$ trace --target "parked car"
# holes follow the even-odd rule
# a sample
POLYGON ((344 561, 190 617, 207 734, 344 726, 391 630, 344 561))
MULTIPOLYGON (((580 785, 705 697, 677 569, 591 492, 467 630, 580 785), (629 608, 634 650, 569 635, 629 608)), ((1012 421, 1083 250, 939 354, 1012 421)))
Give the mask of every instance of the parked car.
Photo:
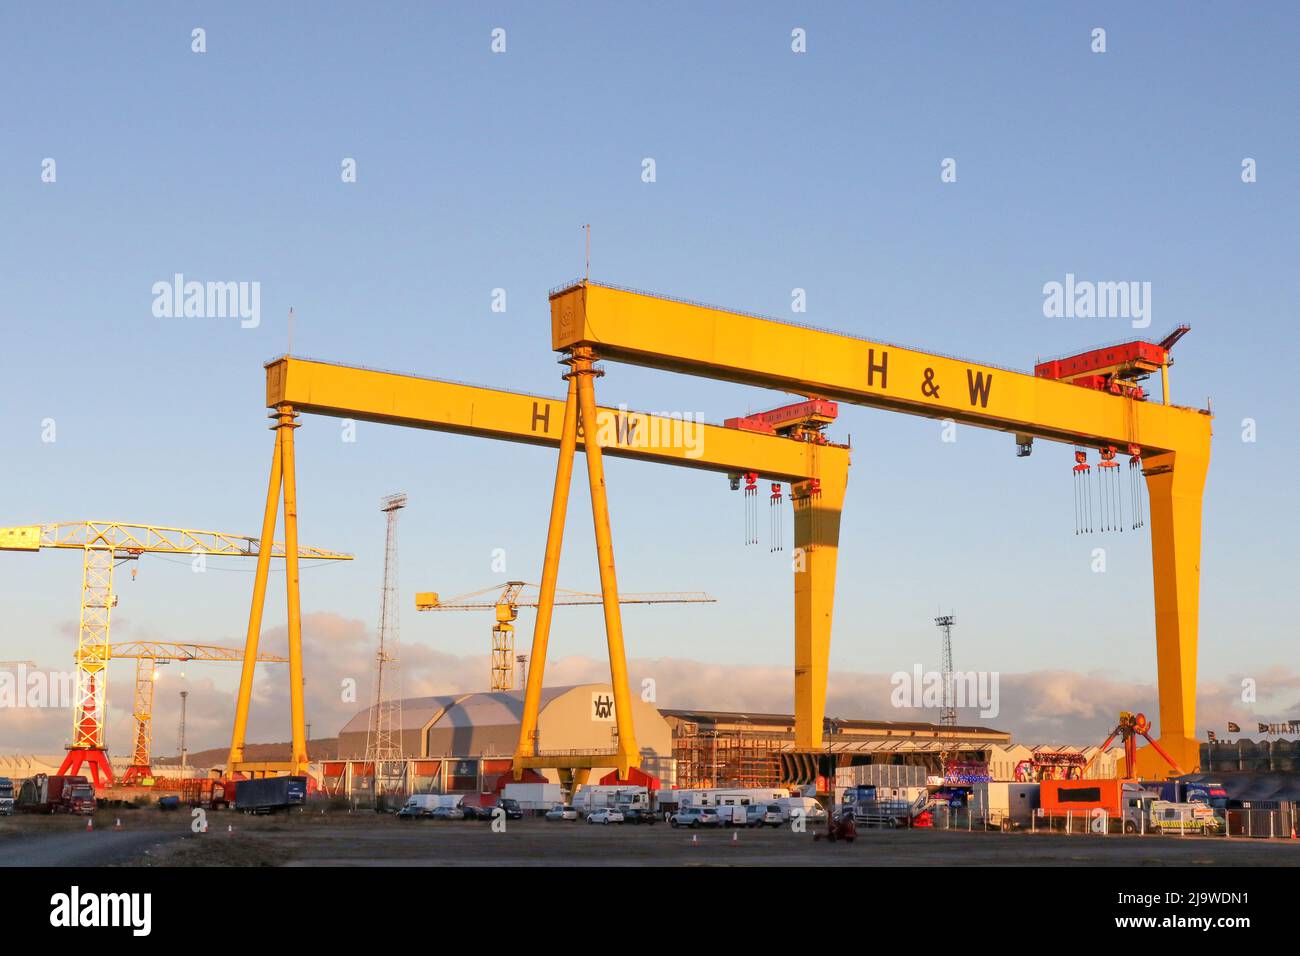
POLYGON ((487 807, 468 803, 462 805, 463 820, 491 820, 495 807, 487 807))
MULTIPOLYGON (((522 819, 524 814, 519 802, 515 799, 511 798, 500 798, 496 806, 504 812, 507 819, 522 819)), ((488 815, 491 816, 491 810, 488 815)))
POLYGON ((596 810, 587 816, 587 823, 592 824, 600 824, 607 825, 611 823, 617 823, 621 824, 625 822, 625 816, 622 810, 614 808, 607 807, 596 810))
POLYGON ((653 825, 656 821, 656 814, 651 810, 644 808, 626 808, 622 811, 626 823, 653 825))
POLYGON ((466 816, 465 812, 461 807, 453 806, 439 806, 432 811, 431 815, 431 819, 438 820, 463 820, 466 816))
POLYGON ((670 818, 671 825, 675 828, 684 826, 692 828, 707 827, 716 827, 721 825, 721 820, 716 809, 708 807, 699 807, 689 806, 680 810, 670 818))
POLYGON ((783 816, 780 806, 776 804, 753 804, 748 807, 747 816, 747 825, 751 827, 761 827, 765 826, 778 827, 783 823, 783 816))
POLYGON ((561 821, 576 822, 578 819, 578 812, 575 807, 557 804, 545 813, 545 818, 550 821, 561 821))

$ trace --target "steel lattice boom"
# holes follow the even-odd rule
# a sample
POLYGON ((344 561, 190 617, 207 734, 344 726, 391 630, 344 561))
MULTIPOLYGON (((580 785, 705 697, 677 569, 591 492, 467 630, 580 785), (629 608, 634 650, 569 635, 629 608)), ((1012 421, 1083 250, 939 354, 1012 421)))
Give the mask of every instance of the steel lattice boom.
MULTIPOLYGON (((109 645, 109 659, 132 659, 136 661, 133 719, 135 723, 134 746, 132 761, 121 780, 123 785, 146 782, 152 776, 151 761, 153 710, 158 664, 174 661, 216 661, 229 662, 243 660, 243 649, 204 644, 163 642, 159 641, 134 641, 109 645)), ((288 662, 286 657, 259 653, 257 660, 261 662, 288 662)))
MULTIPOLYGON (((519 607, 539 607, 541 600, 540 585, 519 581, 513 581, 458 596, 444 601, 435 591, 416 594, 416 608, 421 611, 471 611, 495 609, 497 617, 492 630, 491 691, 508 691, 514 688, 514 624, 519 607), (494 593, 498 595, 495 599, 479 599, 494 593), (532 593, 526 595, 526 589, 532 589, 532 593)), ((618 598, 620 604, 716 603, 716 599, 703 592, 648 592, 644 593, 621 593, 618 598)), ((599 605, 604 602, 601 594, 556 588, 555 605, 599 605)))

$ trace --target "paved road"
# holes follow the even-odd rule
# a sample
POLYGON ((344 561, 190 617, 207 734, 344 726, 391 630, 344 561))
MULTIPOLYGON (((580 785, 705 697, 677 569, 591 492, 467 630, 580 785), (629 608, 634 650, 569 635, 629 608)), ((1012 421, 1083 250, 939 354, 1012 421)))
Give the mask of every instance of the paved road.
POLYGON ((122 830, 100 829, 88 833, 82 829, 38 832, 27 835, 8 836, 0 842, 0 866, 24 867, 29 866, 102 866, 125 863, 166 844, 188 837, 188 831, 179 827, 122 830))

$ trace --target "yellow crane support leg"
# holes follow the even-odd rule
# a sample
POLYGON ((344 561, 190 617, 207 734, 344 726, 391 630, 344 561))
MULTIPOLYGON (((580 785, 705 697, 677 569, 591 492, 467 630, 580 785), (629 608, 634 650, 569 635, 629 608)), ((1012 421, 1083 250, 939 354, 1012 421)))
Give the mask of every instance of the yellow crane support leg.
POLYGON ((290 405, 283 405, 277 410, 280 424, 285 532, 285 566, 290 677, 290 694, 293 750, 291 758, 294 773, 304 773, 309 762, 306 737, 304 699, 298 548, 298 519, 296 493, 296 479, 293 432, 298 426, 295 420, 298 415, 290 405))
POLYGON ((795 706, 795 748, 818 750, 822 748, 841 513, 846 493, 847 461, 837 456, 833 461, 827 460, 818 481, 819 489, 809 480, 792 486, 794 504, 795 548, 792 559, 794 576, 795 648, 794 698, 795 706))
MULTIPOLYGON (((1200 747, 1195 735, 1199 589, 1199 564, 1201 548, 1202 498, 1209 462, 1207 447, 1203 454, 1184 450, 1151 456, 1144 461, 1150 508, 1159 700, 1158 743, 1182 770, 1189 773, 1200 766, 1200 747)), ((1150 779, 1168 776, 1170 767, 1149 747, 1138 750, 1136 774, 1150 779)))
POLYGON ((576 377, 571 370, 566 376, 568 383, 552 504, 546 541, 542 576, 525 693, 525 699, 513 769, 515 780, 521 779, 525 768, 523 759, 537 755, 536 731, 551 623, 553 615, 558 573, 577 438, 578 397, 576 377))
POLYGON ((135 735, 132 761, 122 779, 123 785, 142 784, 151 774, 152 716, 155 686, 154 682, 157 660, 140 656, 136 661, 133 720, 135 725, 135 735))
POLYGON ((594 394, 594 377, 601 374, 592 368, 592 354, 589 348, 573 349, 573 371, 577 379, 579 402, 584 428, 584 439, 600 579, 618 738, 618 770, 620 779, 627 779, 631 768, 640 766, 640 755, 634 733, 618 591, 601 447, 596 425, 597 411, 594 394))
POLYGON ((281 475, 282 436, 283 430, 276 420, 273 456, 255 573, 254 588, 247 631, 227 772, 231 774, 237 764, 244 760, 245 739, 263 615, 271 554, 281 490, 281 475))

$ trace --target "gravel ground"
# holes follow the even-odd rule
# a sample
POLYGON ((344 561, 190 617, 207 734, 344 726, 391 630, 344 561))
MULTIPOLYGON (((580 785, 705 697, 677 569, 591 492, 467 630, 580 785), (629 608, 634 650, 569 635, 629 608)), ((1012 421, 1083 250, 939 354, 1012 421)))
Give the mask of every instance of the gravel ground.
POLYGON ((932 831, 865 831, 852 845, 814 841, 812 833, 792 833, 788 828, 738 831, 700 831, 675 830, 661 823, 652 826, 552 823, 538 819, 508 822, 504 832, 495 832, 487 822, 404 822, 367 813, 293 813, 272 817, 252 817, 226 812, 209 813, 209 834, 193 835, 189 815, 138 811, 123 817, 124 831, 113 831, 111 816, 92 833, 84 832, 84 819, 15 817, 0 822, 0 857, 6 864, 190 866, 214 865, 359 866, 755 865, 986 866, 1013 865, 1074 866, 1300 866, 1300 841, 1118 836, 1108 837, 932 831))

